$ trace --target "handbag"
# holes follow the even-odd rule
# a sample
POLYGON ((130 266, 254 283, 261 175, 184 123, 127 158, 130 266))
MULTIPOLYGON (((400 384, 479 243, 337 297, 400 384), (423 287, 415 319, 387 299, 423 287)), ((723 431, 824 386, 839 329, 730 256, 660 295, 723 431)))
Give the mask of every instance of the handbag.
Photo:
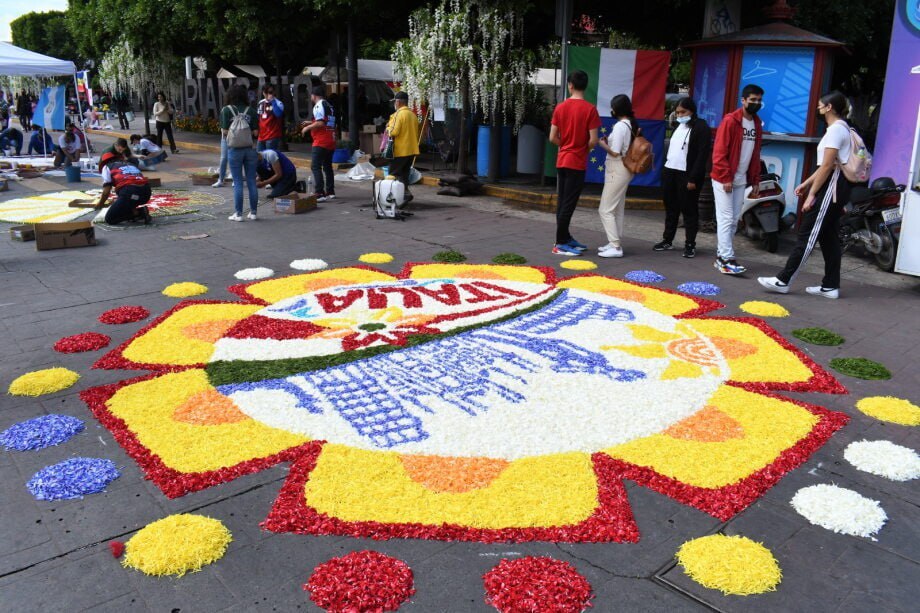
POLYGON ((386 159, 394 159, 394 142, 388 131, 385 132, 384 141, 382 148, 382 156, 386 159))

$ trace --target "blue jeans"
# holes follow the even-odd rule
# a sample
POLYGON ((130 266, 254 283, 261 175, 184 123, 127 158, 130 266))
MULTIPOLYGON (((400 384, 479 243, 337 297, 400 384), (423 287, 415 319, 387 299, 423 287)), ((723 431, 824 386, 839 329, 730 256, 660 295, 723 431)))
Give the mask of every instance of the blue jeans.
POLYGON ((263 140, 259 140, 257 144, 257 151, 260 152, 269 149, 276 151, 280 151, 281 139, 280 137, 278 138, 263 140))
POLYGON ((245 169, 245 179, 249 194, 250 211, 256 214, 258 204, 257 173, 258 155, 255 149, 248 147, 228 148, 228 161, 232 178, 234 183, 234 203, 236 215, 242 215, 243 209, 243 175, 245 169))
POLYGON ((313 145, 311 162, 316 194, 335 194, 334 175, 332 165, 333 150, 313 145))
POLYGON ((222 183, 226 177, 228 165, 228 148, 226 138, 222 137, 221 140, 221 145, 218 182, 222 183))

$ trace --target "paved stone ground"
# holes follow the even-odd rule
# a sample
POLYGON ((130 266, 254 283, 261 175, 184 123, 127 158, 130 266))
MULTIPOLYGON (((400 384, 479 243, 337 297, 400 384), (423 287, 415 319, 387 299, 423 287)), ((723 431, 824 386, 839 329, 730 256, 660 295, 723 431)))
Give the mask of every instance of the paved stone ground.
MULTIPOLYGON (((895 374, 891 381, 869 382, 840 376, 850 395, 790 394, 851 415, 852 421, 804 465, 789 475, 746 511, 726 523, 628 481, 628 493, 642 537, 638 544, 485 544, 406 540, 381 541, 268 533, 259 529, 288 471, 285 464, 170 501, 152 484, 78 399, 78 390, 131 377, 131 373, 89 369, 97 354, 58 355, 50 347, 59 337, 90 330, 105 331, 117 344, 131 336, 139 326, 103 326, 95 320, 101 311, 124 304, 141 304, 158 314, 176 303, 159 292, 170 282, 190 280, 210 286, 209 299, 228 299, 235 270, 262 265, 283 273, 292 259, 320 256, 333 266, 354 264, 361 252, 386 250, 397 259, 383 268, 396 273, 405 261, 426 261, 448 246, 481 263, 506 250, 524 255, 530 264, 557 267, 560 260, 550 254, 552 215, 486 199, 437 198, 431 189, 417 188, 417 214, 405 223, 375 220, 368 205, 370 186, 339 186, 340 199, 304 216, 273 216, 267 207, 257 223, 229 223, 231 189, 218 190, 229 202, 193 217, 168 219, 149 228, 96 231, 101 244, 94 248, 39 252, 32 245, 0 240, 0 386, 28 371, 58 365, 74 369, 84 377, 73 389, 36 399, 0 396, 0 429, 43 413, 62 412, 85 420, 88 430, 63 445, 36 452, 0 452, 0 594, 3 610, 184 611, 264 611, 317 610, 301 587, 317 564, 350 551, 370 548, 398 557, 413 567, 417 594, 403 611, 485 611, 481 576, 503 557, 547 555, 570 562, 593 584, 597 611, 867 611, 910 611, 920 599, 920 497, 915 483, 895 483, 856 470, 842 459, 843 448, 855 439, 885 439, 920 450, 918 430, 876 421, 855 410, 854 403, 864 396, 892 395, 918 402, 920 280, 879 272, 867 259, 845 257, 843 300, 826 301, 797 292, 781 298, 762 294, 753 277, 773 272, 783 257, 766 254, 739 237, 740 259, 751 267, 745 278, 723 278, 712 269, 713 235, 701 236, 699 258, 684 260, 677 252, 653 253, 650 248, 661 228, 660 213, 628 211, 624 260, 600 260, 598 273, 619 276, 630 270, 650 268, 667 275, 666 288, 692 279, 720 284, 725 315, 738 315, 741 301, 760 298, 782 302, 793 316, 769 322, 789 339, 791 329, 811 325, 828 326, 848 339, 842 347, 799 346, 824 367, 834 356, 862 356, 885 363, 895 374), (108 551, 109 540, 125 540, 150 521, 188 510, 220 518, 235 536, 225 558, 182 579, 155 579, 121 567, 108 551), (724 597, 689 580, 672 559, 682 542, 718 531, 761 540, 780 561, 784 577, 776 592, 747 598, 724 597), (815 483, 837 483, 880 501, 890 519, 875 541, 835 534, 806 522, 788 504, 797 488, 815 483), (23 485, 40 468, 75 455, 111 458, 123 472, 107 492, 72 501, 37 502, 23 485), (208 238, 185 241, 177 237, 202 233, 208 238)), ((602 241, 595 212, 577 211, 578 238, 592 246, 602 241)), ((160 168, 168 172, 216 164, 207 154, 182 153, 160 168)), ((816 256, 801 284, 817 283, 821 257, 816 256)), ((20 185, 0 200, 27 193, 20 185)))

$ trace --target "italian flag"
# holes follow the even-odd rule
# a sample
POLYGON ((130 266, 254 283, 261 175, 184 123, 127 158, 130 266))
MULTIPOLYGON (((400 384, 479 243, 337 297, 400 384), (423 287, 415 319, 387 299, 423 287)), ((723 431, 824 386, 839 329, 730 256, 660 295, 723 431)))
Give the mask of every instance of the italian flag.
POLYGON ((663 120, 667 78, 671 53, 667 51, 655 51, 570 47, 568 71, 582 70, 588 74, 589 84, 585 94, 585 99, 596 104, 601 117, 610 117, 610 99, 620 93, 630 96, 637 119, 663 120))

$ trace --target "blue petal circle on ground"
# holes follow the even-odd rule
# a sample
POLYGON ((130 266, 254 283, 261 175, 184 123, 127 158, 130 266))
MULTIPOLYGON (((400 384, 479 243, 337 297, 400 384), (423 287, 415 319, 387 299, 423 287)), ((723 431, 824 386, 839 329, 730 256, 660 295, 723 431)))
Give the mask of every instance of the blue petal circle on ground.
POLYGON ((55 500, 81 498, 85 495, 104 491, 108 484, 121 475, 111 460, 95 458, 77 457, 43 468, 34 475, 25 486, 39 500, 55 500))
POLYGON ((0 434, 0 444, 9 450, 25 451, 30 450, 38 450, 63 443, 84 429, 84 423, 79 419, 68 415, 52 414, 38 417, 15 424, 0 434))
POLYGON ((634 270, 625 274, 625 278, 630 281, 641 283, 659 283, 666 280, 665 276, 651 270, 634 270))
POLYGON ((678 291, 688 294, 700 296, 714 296, 721 293, 721 288, 713 284, 704 282, 687 282, 677 286, 678 291))

